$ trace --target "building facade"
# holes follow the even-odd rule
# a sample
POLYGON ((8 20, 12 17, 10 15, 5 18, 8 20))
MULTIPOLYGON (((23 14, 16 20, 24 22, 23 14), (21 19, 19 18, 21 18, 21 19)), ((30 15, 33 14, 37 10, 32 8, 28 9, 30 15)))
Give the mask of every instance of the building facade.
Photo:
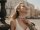
POLYGON ((40 17, 40 13, 39 9, 35 9, 35 15, 36 17, 40 17))
POLYGON ((28 2, 25 2, 26 7, 28 8, 28 12, 26 16, 29 18, 32 17, 36 16, 35 15, 34 5, 28 2))
POLYGON ((33 4, 30 4, 30 17, 34 17, 35 13, 34 6, 33 4))
POLYGON ((27 6, 28 10, 27 17, 30 18, 30 4, 31 3, 27 2, 27 6))
POLYGON ((24 0, 9 0, 11 1, 7 0, 6 5, 7 17, 10 16, 15 13, 15 9, 14 9, 16 5, 17 5, 21 2, 24 2, 24 0))

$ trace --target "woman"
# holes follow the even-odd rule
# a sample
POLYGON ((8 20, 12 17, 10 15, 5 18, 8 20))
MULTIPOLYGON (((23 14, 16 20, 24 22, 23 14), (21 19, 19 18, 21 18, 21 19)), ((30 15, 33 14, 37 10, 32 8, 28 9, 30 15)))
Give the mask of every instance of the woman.
POLYGON ((31 24, 29 20, 26 19, 26 15, 28 12, 27 13, 28 10, 26 6, 25 7, 24 3, 19 3, 17 7, 16 8, 16 13, 12 16, 12 20, 10 24, 11 26, 11 30, 27 30, 28 25, 30 25, 31 24))

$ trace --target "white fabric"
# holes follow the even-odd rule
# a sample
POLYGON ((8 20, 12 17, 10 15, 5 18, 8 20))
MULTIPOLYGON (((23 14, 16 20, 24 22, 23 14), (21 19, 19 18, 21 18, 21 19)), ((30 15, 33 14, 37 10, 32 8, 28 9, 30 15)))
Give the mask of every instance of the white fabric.
POLYGON ((18 23, 17 18, 16 21, 16 30, 24 30, 18 23))
MULTIPOLYGON (((19 24, 16 18, 16 29, 14 30, 24 30, 19 24)), ((25 29, 28 30, 29 30, 29 28, 25 29)))

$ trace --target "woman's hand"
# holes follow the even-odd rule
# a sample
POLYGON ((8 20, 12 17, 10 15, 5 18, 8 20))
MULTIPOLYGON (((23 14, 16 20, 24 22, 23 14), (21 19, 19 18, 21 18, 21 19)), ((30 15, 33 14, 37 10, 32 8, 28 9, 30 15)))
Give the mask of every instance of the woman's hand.
POLYGON ((22 20, 24 23, 29 25, 30 23, 31 25, 31 22, 25 18, 22 18, 22 20))

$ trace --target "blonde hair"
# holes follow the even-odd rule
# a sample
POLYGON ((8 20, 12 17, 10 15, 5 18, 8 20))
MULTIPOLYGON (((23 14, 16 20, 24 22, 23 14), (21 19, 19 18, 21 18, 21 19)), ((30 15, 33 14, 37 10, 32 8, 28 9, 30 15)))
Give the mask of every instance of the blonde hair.
MULTIPOLYGON (((15 8, 16 11, 20 10, 21 4, 25 4, 23 3, 19 3, 15 8)), ((17 19, 15 18, 20 15, 17 15, 17 12, 12 16, 13 19, 17 19)))
POLYGON ((21 4, 25 4, 21 2, 15 7, 15 10, 20 10, 21 4))

